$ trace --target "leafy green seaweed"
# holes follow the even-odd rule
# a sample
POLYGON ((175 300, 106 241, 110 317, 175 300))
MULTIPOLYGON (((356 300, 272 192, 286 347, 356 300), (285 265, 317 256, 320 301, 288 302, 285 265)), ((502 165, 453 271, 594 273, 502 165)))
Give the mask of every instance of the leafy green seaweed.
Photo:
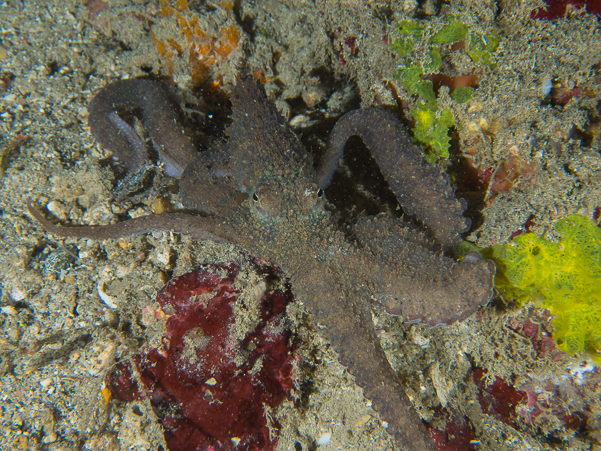
POLYGON ((445 25, 444 25, 440 31, 430 38, 431 43, 445 44, 457 42, 463 40, 468 33, 469 29, 464 23, 456 21, 452 15, 448 17, 449 22, 445 25))
POLYGON ((460 86, 455 88, 451 94, 451 96, 457 104, 462 104, 468 102, 472 97, 474 89, 470 87, 464 86, 460 86))
MULTIPOLYGON (((446 45, 461 41, 465 41, 465 50, 475 63, 493 68, 495 66, 493 54, 500 45, 501 39, 496 33, 491 32, 484 35, 470 30, 466 24, 449 15, 445 24, 427 40, 426 50, 428 59, 418 58, 416 48, 430 29, 428 22, 416 20, 402 20, 397 26, 400 36, 391 45, 391 49, 397 53, 401 59, 399 66, 392 75, 403 84, 408 94, 417 98, 410 111, 411 116, 415 119, 414 136, 424 149, 427 159, 431 161, 448 157, 451 141, 448 130, 456 124, 451 109, 446 108, 441 111, 432 81, 428 76, 439 71, 443 64, 441 49, 446 45)), ((456 87, 451 93, 451 98, 458 104, 464 104, 473 98, 474 87, 456 87)))

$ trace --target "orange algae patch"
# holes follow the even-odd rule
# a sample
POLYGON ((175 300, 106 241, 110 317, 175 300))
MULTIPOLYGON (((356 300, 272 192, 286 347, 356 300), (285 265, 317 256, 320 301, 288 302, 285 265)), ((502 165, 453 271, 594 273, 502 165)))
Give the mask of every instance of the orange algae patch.
POLYGON ((477 85, 479 76, 478 74, 451 76, 441 73, 433 74, 428 76, 433 83, 435 91, 438 92, 441 86, 445 86, 449 87, 450 92, 453 92, 456 88, 461 87, 472 87, 477 85))
MULTIPOLYGON (((171 37, 160 39, 154 34, 152 38, 162 59, 166 69, 169 73, 173 73, 175 67, 174 58, 187 56, 189 69, 194 83, 199 85, 208 81, 211 77, 211 73, 213 68, 228 61, 232 54, 238 47, 241 37, 240 28, 234 23, 224 25, 216 32, 203 25, 197 15, 188 10, 187 0, 176 0, 171 7, 166 0, 162 0, 160 6, 160 13, 162 17, 167 18, 174 17, 180 36, 175 38, 171 37)), ((233 7, 233 3, 224 0, 221 5, 229 14, 233 7)), ((219 84, 218 79, 214 84, 219 84)))

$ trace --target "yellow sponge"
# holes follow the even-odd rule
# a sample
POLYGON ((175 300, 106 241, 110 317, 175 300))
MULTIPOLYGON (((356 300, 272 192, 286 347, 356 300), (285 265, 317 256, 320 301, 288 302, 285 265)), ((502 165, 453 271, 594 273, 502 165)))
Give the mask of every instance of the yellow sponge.
POLYGON ((587 218, 580 215, 573 215, 555 222, 554 229, 562 235, 559 242, 550 242, 531 233, 520 235, 507 245, 496 245, 493 249, 493 257, 498 267, 497 287, 504 295, 515 299, 520 303, 532 300, 538 305, 548 309, 555 317, 553 321, 554 337, 560 349, 572 355, 583 351, 591 354, 596 364, 601 361, 601 229, 587 218))

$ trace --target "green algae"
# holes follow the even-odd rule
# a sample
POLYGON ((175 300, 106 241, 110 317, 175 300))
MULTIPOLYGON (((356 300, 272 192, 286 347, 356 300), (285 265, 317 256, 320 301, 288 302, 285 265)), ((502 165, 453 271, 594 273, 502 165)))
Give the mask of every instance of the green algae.
MULTIPOLYGON (((401 82, 409 95, 417 98, 409 113, 416 122, 413 129, 415 140, 424 148, 426 159, 431 162, 444 158, 448 158, 451 141, 449 130, 456 125, 454 116, 450 109, 441 107, 430 76, 438 73, 443 64, 443 51, 447 51, 448 45, 460 42, 464 43, 465 50, 474 63, 494 68, 494 55, 501 41, 499 36, 494 31, 484 35, 469 28, 466 24, 449 15, 444 25, 437 31, 432 23, 415 20, 402 20, 398 25, 399 36, 390 46, 397 53, 401 61, 394 73, 394 78, 401 82), (425 51, 428 57, 421 60, 417 57, 418 47, 425 51), (429 35, 426 45, 424 40, 429 35)), ((471 100, 474 88, 467 86, 457 86, 451 93, 451 98, 459 105, 471 100)))

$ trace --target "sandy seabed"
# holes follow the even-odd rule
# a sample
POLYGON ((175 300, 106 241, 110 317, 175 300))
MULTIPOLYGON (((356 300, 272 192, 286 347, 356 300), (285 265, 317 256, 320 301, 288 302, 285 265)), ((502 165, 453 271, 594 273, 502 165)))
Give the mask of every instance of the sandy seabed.
MULTIPOLYGON (((601 204, 601 159, 599 142, 601 31, 598 17, 574 14, 554 21, 530 20, 536 2, 452 2, 440 12, 429 4, 347 1, 260 1, 236 4, 192 4, 179 14, 205 31, 200 42, 217 44, 225 30, 236 29, 240 34, 225 56, 215 59, 207 72, 191 64, 197 44, 187 42, 176 14, 164 15, 158 1, 107 1, 0 2, 0 220, 0 426, 0 449, 88 450, 155 449, 164 443, 161 428, 150 406, 143 401, 126 404, 106 400, 103 380, 116 362, 126 360, 160 332, 145 325, 143 311, 156 305, 156 293, 172 276, 184 274, 202 262, 227 262, 240 258, 239 250, 226 243, 195 243, 186 237, 164 233, 107 241, 58 239, 46 233, 26 212, 27 198, 33 198, 62 223, 104 224, 181 206, 174 182, 159 172, 145 188, 118 200, 113 191, 122 176, 107 151, 96 144, 88 129, 86 106, 98 88, 119 78, 147 76, 168 78, 182 100, 192 137, 202 148, 220 140, 224 123, 213 119, 225 111, 203 99, 210 89, 199 89, 199 83, 218 79, 226 94, 242 67, 262 73, 266 80, 265 89, 311 150, 318 153, 328 135, 319 126, 330 128, 338 115, 353 108, 377 105, 404 113, 414 101, 392 75, 399 59, 387 44, 397 38, 396 23, 419 14, 435 28, 451 13, 477 31, 496 30, 502 37, 494 68, 477 67, 460 52, 451 56, 445 69, 457 74, 480 71, 479 83, 470 102, 457 106, 443 87, 438 102, 452 109, 459 131, 454 140, 453 161, 470 158, 474 167, 495 169, 512 156, 536 168, 535 175, 490 199, 485 193, 459 193, 482 204, 468 239, 481 246, 505 242, 534 214, 533 231, 552 238, 552 222, 575 212, 591 217, 601 204), (549 84, 559 89, 579 88, 581 93, 561 107, 548 101, 549 84), (179 52, 158 45, 174 41, 180 44, 179 52), (109 298, 118 308, 106 306, 109 298)), ((374 320, 385 349, 422 418, 441 430, 449 422, 435 413, 443 406, 453 410, 473 434, 472 449, 505 450, 600 449, 601 393, 599 370, 582 356, 561 356, 537 348, 551 327, 546 317, 530 306, 519 308, 498 300, 460 324, 432 329, 374 310, 374 320), (540 413, 523 398, 509 420, 482 401, 482 393, 501 379, 534 399, 540 413), (539 324, 537 335, 529 335, 523 325, 539 324), (476 383, 474 369, 485 370, 484 380, 476 383)), ((279 449, 312 449, 331 432, 331 439, 319 449, 396 449, 394 442, 326 341, 309 326, 301 305, 288 311, 300 339, 298 385, 291 398, 270 415, 281 424, 279 449)), ((365 186, 351 186, 352 175, 342 189, 366 192, 365 186)), ((377 204, 378 194, 365 194, 377 204)))

